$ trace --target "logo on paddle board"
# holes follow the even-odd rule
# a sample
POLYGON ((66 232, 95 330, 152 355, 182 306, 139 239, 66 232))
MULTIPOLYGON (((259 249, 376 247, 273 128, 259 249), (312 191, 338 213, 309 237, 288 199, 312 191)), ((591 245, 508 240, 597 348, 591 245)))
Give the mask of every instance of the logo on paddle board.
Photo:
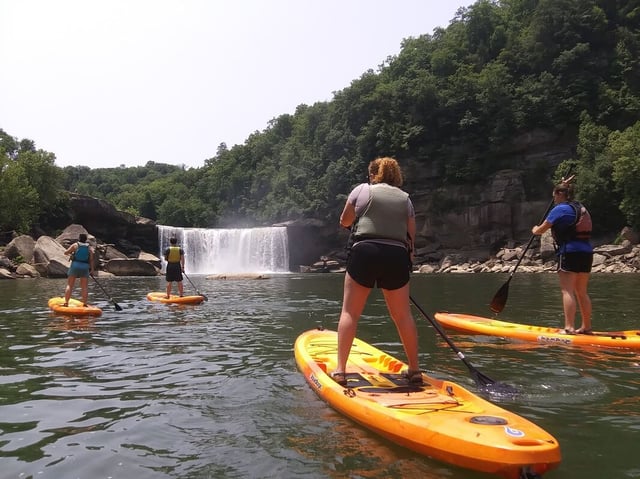
POLYGON ((510 436, 515 437, 523 437, 525 436, 524 432, 517 429, 512 428, 508 426, 505 426, 505 433, 510 436))
POLYGON ((567 344, 571 344, 572 340, 569 338, 562 338, 541 335, 537 337, 537 341, 543 343, 554 343, 567 344))
POLYGON ((321 389, 321 384, 315 376, 314 374, 311 374, 309 378, 310 380, 317 389, 321 389))

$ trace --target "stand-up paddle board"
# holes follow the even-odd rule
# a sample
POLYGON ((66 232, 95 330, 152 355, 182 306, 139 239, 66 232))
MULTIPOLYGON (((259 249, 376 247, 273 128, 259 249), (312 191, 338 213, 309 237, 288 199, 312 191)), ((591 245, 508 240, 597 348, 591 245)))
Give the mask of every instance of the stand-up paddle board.
POLYGON ((49 308, 55 312, 61 314, 76 316, 100 316, 102 313, 102 309, 93 305, 86 305, 85 307, 81 301, 71 298, 68 303, 68 306, 64 306, 65 301, 64 297, 54 297, 49 299, 48 304, 49 308))
POLYGON ((157 302, 175 304, 201 304, 204 300, 204 296, 200 295, 181 296, 175 295, 171 295, 168 299, 165 292, 151 292, 146 295, 148 300, 157 302))
POLYGON ((640 350, 640 330, 607 331, 591 331, 587 333, 567 333, 564 329, 549 327, 529 325, 503 321, 472 315, 455 313, 437 312, 434 316, 436 321, 446 328, 458 332, 466 334, 491 336, 550 344, 573 346, 591 346, 640 350))
POLYGON ((537 477, 558 466, 561 460, 560 448, 556 439, 537 425, 474 394, 455 383, 436 379, 423 373, 424 384, 419 386, 409 384, 402 374, 407 368, 407 364, 356 338, 353 344, 347 365, 347 386, 340 386, 330 375, 337 365, 337 332, 317 328, 303 333, 295 341, 294 351, 297 364, 311 388, 333 408, 363 426, 395 443, 432 458, 461 467, 493 474, 509 479, 537 477))

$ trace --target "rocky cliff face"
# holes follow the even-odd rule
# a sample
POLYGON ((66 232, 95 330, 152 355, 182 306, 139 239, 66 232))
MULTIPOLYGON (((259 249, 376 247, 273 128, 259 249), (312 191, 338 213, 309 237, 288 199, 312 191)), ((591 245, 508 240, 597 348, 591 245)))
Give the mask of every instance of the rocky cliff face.
POLYGON ((485 250, 494 255, 500 247, 526 241, 530 235, 531 226, 538 223, 550 202, 552 188, 551 177, 559 163, 574 156, 576 140, 573 134, 560 135, 544 130, 536 130, 516 138, 497 155, 499 162, 507 167, 487 177, 485 181, 478 184, 462 186, 444 184, 440 172, 428 169, 418 160, 409 161, 404 168, 406 189, 410 192, 416 210, 417 230, 416 247, 430 250, 485 250))
POLYGON ((95 236, 100 238, 106 243, 113 244, 120 251, 124 253, 129 257, 137 258, 141 250, 152 252, 158 252, 158 236, 156 223, 146 218, 136 217, 128 213, 116 210, 114 206, 104 200, 82 195, 70 194, 71 213, 71 222, 82 225, 95 236))
POLYGON ((528 198, 525 191, 522 171, 504 170, 494 174, 484 185, 440 187, 433 191, 421 191, 411 195, 416 212, 417 232, 416 247, 437 250, 461 249, 465 250, 482 249, 493 252, 508 243, 521 240, 530 236, 531 226, 539 221, 549 202, 528 198))

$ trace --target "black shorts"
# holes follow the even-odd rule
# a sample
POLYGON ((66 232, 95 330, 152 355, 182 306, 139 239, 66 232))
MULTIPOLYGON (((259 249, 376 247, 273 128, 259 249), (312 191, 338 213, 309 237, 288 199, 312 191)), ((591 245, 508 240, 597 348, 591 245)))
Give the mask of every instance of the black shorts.
POLYGON ((351 249, 347 264, 347 272, 358 284, 370 288, 376 286, 383 289, 392 290, 401 288, 409 282, 412 267, 409 252, 404 247, 372 242, 363 241, 358 243, 351 249))
POLYGON ((182 269, 180 263, 167 263, 166 270, 166 282, 179 282, 183 280, 182 273, 182 269))
POLYGON ((559 256, 558 271, 581 273, 590 273, 592 268, 593 258, 593 253, 579 252, 571 252, 562 254, 559 256))

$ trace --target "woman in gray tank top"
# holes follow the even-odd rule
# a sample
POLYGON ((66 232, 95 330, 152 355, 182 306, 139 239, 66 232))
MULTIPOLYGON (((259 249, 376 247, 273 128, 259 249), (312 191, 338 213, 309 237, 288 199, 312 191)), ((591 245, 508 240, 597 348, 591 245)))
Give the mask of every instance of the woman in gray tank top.
POLYGON ((370 184, 360 184, 350 193, 340 218, 340 225, 352 230, 352 242, 345 275, 342 309, 338 326, 338 366, 331 376, 342 385, 347 385, 347 361, 357 329, 357 325, 372 288, 376 286, 381 289, 388 309, 402 341, 409 367, 405 374, 411 384, 422 384, 422 375, 419 369, 417 328, 410 309, 409 284, 412 267, 414 239, 416 230, 414 209, 408 194, 399 188, 404 181, 396 159, 386 157, 373 160, 368 167, 370 184))

